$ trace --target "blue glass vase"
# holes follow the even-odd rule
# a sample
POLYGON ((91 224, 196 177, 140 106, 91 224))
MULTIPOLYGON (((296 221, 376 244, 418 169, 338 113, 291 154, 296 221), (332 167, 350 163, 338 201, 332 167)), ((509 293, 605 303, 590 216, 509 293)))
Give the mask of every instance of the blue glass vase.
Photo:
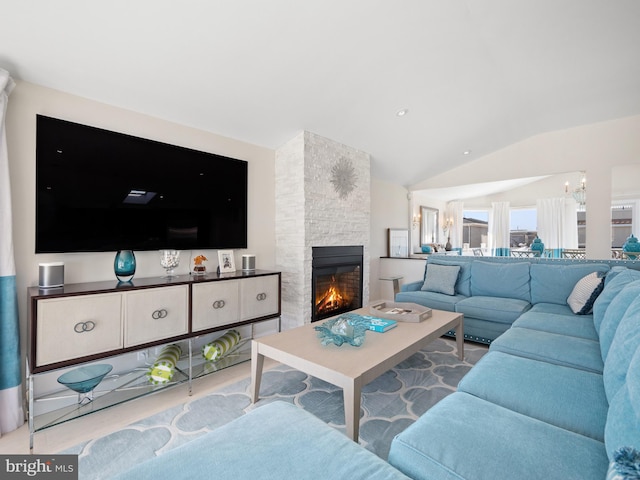
POLYGON ((132 250, 119 250, 115 256, 114 265, 114 271, 118 280, 122 282, 130 282, 134 275, 136 270, 136 261, 134 253, 132 250))

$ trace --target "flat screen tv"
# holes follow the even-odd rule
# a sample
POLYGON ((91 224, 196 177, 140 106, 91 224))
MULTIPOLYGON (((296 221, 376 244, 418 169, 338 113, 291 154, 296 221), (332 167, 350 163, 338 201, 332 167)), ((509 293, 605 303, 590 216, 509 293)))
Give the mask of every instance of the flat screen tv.
POLYGON ((240 160, 114 132, 44 116, 38 114, 36 141, 36 253, 174 249, 220 249, 247 248, 247 162, 240 160))

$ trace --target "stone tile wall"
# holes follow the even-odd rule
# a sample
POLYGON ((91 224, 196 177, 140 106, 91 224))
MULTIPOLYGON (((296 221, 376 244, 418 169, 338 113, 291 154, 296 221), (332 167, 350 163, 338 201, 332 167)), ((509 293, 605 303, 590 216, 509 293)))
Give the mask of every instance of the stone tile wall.
POLYGON ((277 150, 275 158, 276 190, 276 265, 282 272, 282 328, 287 329, 309 323, 312 315, 311 282, 312 246, 364 245, 363 288, 363 305, 369 301, 370 235, 370 155, 366 153, 312 133, 304 131, 277 150))

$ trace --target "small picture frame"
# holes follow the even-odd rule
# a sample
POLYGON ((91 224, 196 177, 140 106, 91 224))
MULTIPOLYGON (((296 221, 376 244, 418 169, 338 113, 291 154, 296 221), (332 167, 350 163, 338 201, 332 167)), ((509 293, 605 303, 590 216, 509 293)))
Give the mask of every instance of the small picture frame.
POLYGON ((218 254, 219 266, 220 273, 236 272, 233 250, 218 250, 218 254))
POLYGON ((409 234, 408 229, 402 229, 388 228, 388 257, 409 257, 409 234))

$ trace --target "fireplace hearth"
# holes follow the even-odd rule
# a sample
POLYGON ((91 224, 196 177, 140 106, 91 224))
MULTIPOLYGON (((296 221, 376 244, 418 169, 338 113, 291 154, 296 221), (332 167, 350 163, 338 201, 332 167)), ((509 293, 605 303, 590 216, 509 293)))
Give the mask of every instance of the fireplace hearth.
POLYGON ((312 247, 312 323, 341 313, 362 307, 363 269, 363 246, 339 246, 337 247, 312 247))

